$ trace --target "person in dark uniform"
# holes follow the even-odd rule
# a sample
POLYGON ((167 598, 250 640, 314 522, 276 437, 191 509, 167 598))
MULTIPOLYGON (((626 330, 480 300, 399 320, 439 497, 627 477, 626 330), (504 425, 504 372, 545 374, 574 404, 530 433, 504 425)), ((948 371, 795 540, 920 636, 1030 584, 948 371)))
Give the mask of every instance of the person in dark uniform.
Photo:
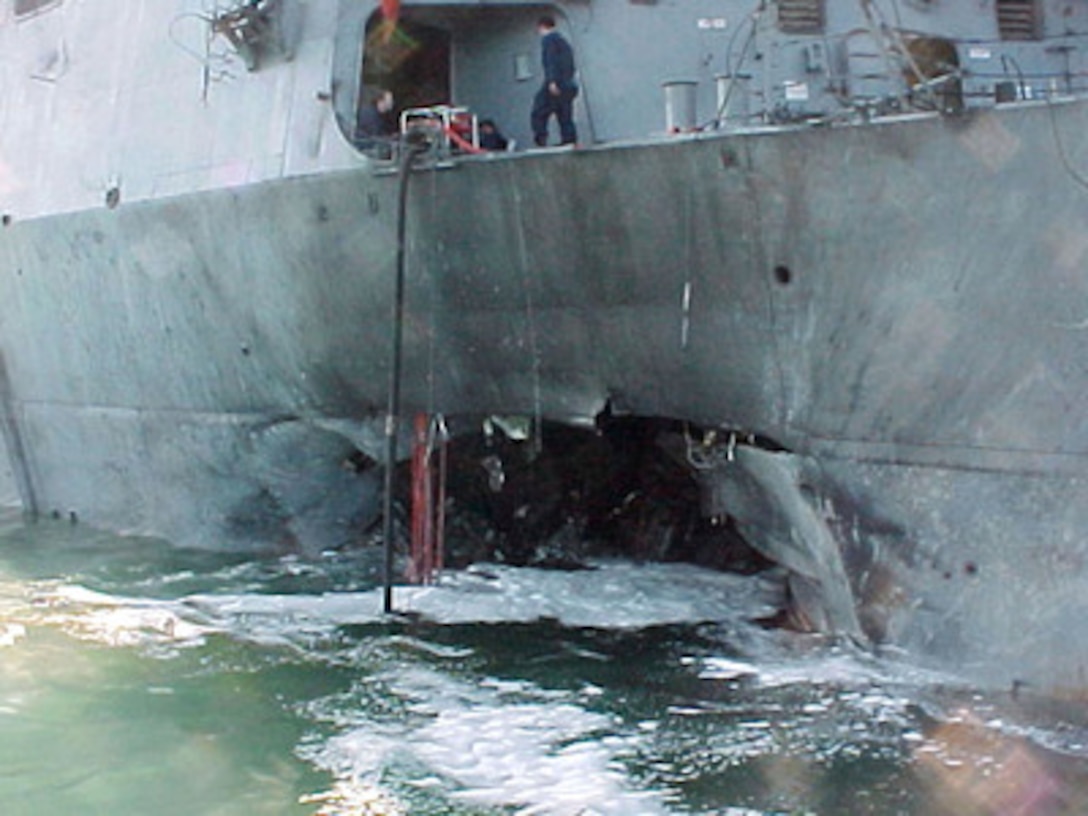
POLYGON ((389 90, 377 89, 371 94, 368 104, 361 107, 357 117, 355 145, 365 151, 377 153, 382 158, 388 158, 392 148, 392 137, 394 130, 389 121, 389 116, 394 106, 393 94, 389 90))
POLYGON ((531 123, 535 144, 542 147, 548 144, 548 121, 554 113, 559 126, 561 144, 573 144, 576 140, 576 131, 572 116, 573 102, 578 92, 578 87, 574 80, 576 70, 573 51, 570 45, 556 30, 555 19, 548 14, 538 19, 537 28, 541 38, 544 81, 534 99, 531 115, 531 123))
POLYGON ((494 121, 490 119, 484 119, 479 122, 479 148, 491 151, 504 151, 508 149, 508 141, 498 129, 494 121))

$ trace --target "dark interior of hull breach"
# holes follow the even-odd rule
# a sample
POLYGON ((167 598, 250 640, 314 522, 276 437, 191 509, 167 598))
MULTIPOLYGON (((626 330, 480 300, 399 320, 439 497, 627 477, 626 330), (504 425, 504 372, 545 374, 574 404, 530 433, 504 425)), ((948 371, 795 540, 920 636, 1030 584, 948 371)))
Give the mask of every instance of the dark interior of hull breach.
MULTIPOLYGON (((455 434, 446 441, 441 459, 434 453, 440 444, 431 425, 420 438, 432 461, 426 489, 434 492, 423 502, 443 507, 442 536, 445 567, 462 567, 478 561, 497 561, 519 566, 578 569, 595 557, 623 557, 646 561, 681 561, 733 572, 754 573, 775 566, 742 539, 729 516, 705 517, 691 454, 693 439, 703 439, 703 433, 677 420, 602 416, 591 429, 519 418, 490 417, 479 423, 480 432, 455 434)), ((406 528, 413 523, 412 508, 421 502, 418 465, 409 460, 398 467, 396 513, 406 528)))

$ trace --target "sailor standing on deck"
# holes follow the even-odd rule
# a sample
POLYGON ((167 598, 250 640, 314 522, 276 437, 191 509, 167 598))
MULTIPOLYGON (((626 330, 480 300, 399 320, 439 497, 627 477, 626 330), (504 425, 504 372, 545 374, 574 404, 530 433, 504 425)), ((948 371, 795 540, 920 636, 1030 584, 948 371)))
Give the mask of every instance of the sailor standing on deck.
POLYGON ((576 132, 572 117, 573 102, 578 92, 578 87, 574 80, 575 66, 573 51, 570 45, 556 30, 556 22, 549 14, 539 17, 537 26, 541 39, 544 82, 535 97, 531 114, 531 125, 536 145, 542 147, 548 144, 548 122, 551 115, 555 114, 559 127, 561 144, 573 144, 576 140, 576 132))

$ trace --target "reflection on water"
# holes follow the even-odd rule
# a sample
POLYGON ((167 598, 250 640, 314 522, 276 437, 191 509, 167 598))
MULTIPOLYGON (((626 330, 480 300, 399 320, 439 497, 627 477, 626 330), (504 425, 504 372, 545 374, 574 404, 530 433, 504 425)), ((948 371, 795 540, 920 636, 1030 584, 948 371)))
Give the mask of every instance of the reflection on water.
POLYGON ((598 570, 566 573, 486 567, 447 577, 437 588, 397 591, 398 607, 412 614, 382 618, 377 553, 332 554, 313 562, 180 552, 158 542, 112 537, 58 521, 26 526, 10 519, 0 523, 0 796, 5 814, 536 814, 1051 814, 1088 812, 1088 734, 1077 706, 991 693, 814 638, 764 630, 750 621, 773 610, 779 587, 773 577, 745 578, 676 565, 600 564, 598 570))

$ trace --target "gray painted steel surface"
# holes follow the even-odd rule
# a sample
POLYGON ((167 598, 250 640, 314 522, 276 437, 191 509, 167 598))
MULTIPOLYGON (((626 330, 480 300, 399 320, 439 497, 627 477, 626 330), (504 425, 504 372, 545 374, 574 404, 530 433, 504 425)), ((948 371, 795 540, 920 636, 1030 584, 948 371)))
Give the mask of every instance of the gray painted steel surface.
POLYGON ((21 502, 17 488, 14 474, 10 465, 10 460, 8 456, 6 443, 0 443, 0 506, 9 507, 21 506, 21 502))

